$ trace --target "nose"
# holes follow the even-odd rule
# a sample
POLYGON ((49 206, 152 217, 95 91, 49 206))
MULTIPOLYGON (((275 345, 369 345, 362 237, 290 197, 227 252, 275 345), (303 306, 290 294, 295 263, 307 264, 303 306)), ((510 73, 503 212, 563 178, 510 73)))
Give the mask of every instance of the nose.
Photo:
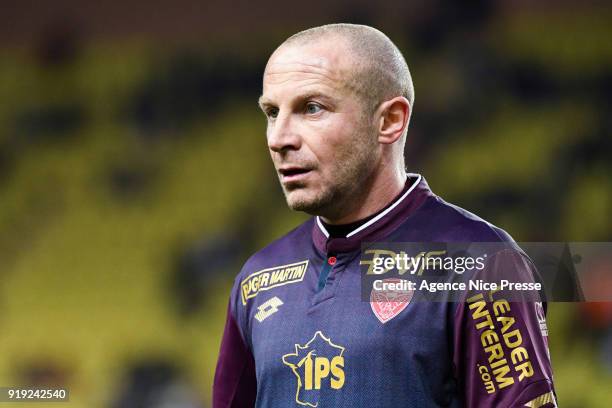
POLYGON ((300 147, 301 139, 297 130, 295 121, 290 113, 286 114, 279 112, 279 113, 275 120, 268 123, 267 132, 267 140, 269 149, 277 153, 283 153, 289 150, 298 150, 300 147))

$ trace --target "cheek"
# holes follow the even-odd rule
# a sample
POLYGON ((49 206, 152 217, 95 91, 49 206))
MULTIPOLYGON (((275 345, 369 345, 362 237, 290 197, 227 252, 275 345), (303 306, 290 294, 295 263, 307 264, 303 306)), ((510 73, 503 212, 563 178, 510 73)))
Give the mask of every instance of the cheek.
POLYGON ((342 157, 354 147, 355 137, 352 127, 346 120, 326 120, 312 125, 308 131, 309 136, 306 143, 308 147, 316 157, 319 163, 329 167, 337 163, 340 154, 342 157))

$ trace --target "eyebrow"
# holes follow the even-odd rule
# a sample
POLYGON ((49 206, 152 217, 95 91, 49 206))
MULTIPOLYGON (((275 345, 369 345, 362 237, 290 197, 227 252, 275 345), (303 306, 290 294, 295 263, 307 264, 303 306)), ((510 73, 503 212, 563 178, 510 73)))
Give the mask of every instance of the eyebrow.
POLYGON ((261 95, 258 100, 258 103, 259 107, 263 109, 264 107, 271 106, 274 104, 271 102, 266 98, 262 95, 261 95))
MULTIPOLYGON (((337 103, 337 99, 321 92, 316 91, 310 92, 300 95, 295 96, 293 100, 295 102, 302 102, 306 100, 319 98, 329 103, 333 104, 337 103)), ((258 100, 259 107, 263 109, 263 108, 271 106, 276 106, 276 104, 264 96, 262 94, 258 100)))

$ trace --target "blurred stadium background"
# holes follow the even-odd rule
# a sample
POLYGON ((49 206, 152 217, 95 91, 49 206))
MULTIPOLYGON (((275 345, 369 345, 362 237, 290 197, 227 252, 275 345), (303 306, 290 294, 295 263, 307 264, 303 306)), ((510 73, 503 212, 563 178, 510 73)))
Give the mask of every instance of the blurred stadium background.
MULTIPOLYGON (((479 1, 466 8, 448 0, 387 3, 333 0, 302 3, 230 1, 216 4, 187 0, 81 2, 74 0, 57 0, 53 2, 1 1, 0 11, 0 386, 64 384, 72 391, 69 406, 125 408, 207 407, 231 281, 248 255, 305 218, 287 210, 265 147, 264 120, 256 105, 264 64, 271 51, 288 35, 310 26, 339 21, 371 24, 385 31, 403 50, 415 80, 416 100, 407 149, 409 169, 424 173, 435 192, 508 230, 519 241, 612 241, 612 45, 612 8, 600 2, 564 1, 479 1)), ((562 407, 603 407, 612 405, 612 313, 610 304, 553 303, 549 308, 550 344, 559 402, 562 407)))

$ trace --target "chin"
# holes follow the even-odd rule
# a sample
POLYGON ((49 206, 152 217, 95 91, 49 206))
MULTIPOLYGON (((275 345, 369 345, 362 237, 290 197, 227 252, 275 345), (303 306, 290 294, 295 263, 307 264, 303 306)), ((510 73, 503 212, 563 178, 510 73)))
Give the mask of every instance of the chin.
POLYGON ((289 208, 295 211, 301 211, 313 215, 318 215, 323 207, 324 207, 322 199, 311 192, 300 190, 302 189, 297 189, 297 190, 286 192, 286 198, 287 204, 289 208))

